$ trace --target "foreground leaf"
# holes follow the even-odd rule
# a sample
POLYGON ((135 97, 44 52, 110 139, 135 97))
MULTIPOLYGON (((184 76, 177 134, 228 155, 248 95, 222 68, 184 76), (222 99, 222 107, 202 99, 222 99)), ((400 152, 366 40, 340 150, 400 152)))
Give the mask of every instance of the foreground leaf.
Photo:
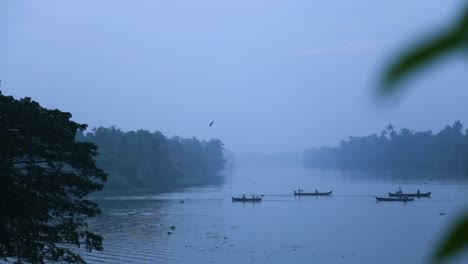
POLYGON ((389 92, 394 90, 397 88, 397 84, 418 70, 444 56, 461 48, 468 48, 468 6, 461 18, 453 27, 430 40, 425 43, 420 44, 419 46, 410 50, 405 53, 392 63, 385 73, 382 81, 383 85, 383 92, 389 92))
POLYGON ((434 258, 438 263, 460 252, 464 248, 468 245, 468 214, 465 214, 462 218, 457 221, 452 228, 445 239, 445 240, 435 253, 434 258))

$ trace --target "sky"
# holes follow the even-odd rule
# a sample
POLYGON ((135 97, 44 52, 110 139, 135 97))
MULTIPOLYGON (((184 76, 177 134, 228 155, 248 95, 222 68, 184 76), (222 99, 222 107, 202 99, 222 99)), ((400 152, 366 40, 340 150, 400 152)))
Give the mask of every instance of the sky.
POLYGON ((349 137, 378 133, 390 123, 396 128, 437 131, 457 120, 468 126, 468 79, 466 57, 455 55, 427 69, 404 84, 399 93, 384 99, 378 94, 379 80, 386 65, 402 51, 450 25, 460 12, 463 0, 400 0, 386 1, 364 0, 241 0, 232 1, 206 0, 99 0, 64 1, 2 0, 0 4, 0 76, 2 93, 16 98, 31 97, 45 107, 71 112, 75 121, 94 127, 115 125, 124 131, 142 129, 161 132, 168 136, 196 137, 202 139, 219 138, 225 143, 225 147, 237 153, 255 152, 270 153, 303 150, 310 147, 332 146, 349 137))

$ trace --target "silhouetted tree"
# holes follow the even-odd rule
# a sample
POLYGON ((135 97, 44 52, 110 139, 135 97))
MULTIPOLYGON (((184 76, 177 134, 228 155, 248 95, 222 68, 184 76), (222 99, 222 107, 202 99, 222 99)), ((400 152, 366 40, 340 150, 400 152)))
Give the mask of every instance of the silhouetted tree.
POLYGON ((90 193, 102 189, 106 174, 96 166, 94 157, 98 154, 95 144, 75 141, 75 134, 87 127, 70 120, 72 114, 54 110, 45 109, 29 98, 18 100, 0 94, 0 258, 8 258, 20 262, 38 263, 53 262, 84 263, 83 259, 73 251, 73 246, 82 247, 88 250, 102 250, 102 237, 87 230, 86 218, 100 214, 97 204, 91 202, 85 198, 90 193))

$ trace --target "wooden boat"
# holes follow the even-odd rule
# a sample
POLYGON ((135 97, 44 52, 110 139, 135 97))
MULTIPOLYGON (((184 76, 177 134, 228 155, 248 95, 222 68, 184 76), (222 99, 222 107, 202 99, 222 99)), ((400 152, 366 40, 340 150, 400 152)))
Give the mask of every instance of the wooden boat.
POLYGON ((393 193, 389 192, 389 197, 419 197, 430 197, 431 193, 432 192, 422 193, 397 193, 399 192, 393 193))
POLYGON ((396 202, 402 202, 413 201, 414 199, 415 198, 411 198, 404 196, 405 197, 388 198, 382 197, 378 197, 376 196, 377 201, 381 201, 396 202))
POLYGON ((235 198, 237 197, 232 197, 232 202, 259 202, 263 199, 260 197, 249 198, 245 197, 246 198, 242 197, 235 198))
POLYGON ((328 192, 310 192, 310 193, 299 191, 294 191, 294 195, 297 196, 327 196, 332 194, 332 191, 328 192))

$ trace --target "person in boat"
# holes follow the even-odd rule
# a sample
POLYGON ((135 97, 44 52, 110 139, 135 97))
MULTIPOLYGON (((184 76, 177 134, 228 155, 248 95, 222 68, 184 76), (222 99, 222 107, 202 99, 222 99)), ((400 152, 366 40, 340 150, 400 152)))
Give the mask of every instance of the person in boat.
POLYGON ((252 195, 252 199, 255 199, 255 195, 253 193, 252 195))
POLYGON ((318 193, 318 190, 316 188, 315 193, 318 193))
POLYGON ((401 194, 402 192, 401 187, 399 187, 399 189, 397 193, 401 194))
POLYGON ((244 199, 245 201, 246 197, 245 194, 243 194, 242 199, 244 199))
POLYGON ((417 193, 419 196, 420 194, 420 190, 418 188, 417 193))

